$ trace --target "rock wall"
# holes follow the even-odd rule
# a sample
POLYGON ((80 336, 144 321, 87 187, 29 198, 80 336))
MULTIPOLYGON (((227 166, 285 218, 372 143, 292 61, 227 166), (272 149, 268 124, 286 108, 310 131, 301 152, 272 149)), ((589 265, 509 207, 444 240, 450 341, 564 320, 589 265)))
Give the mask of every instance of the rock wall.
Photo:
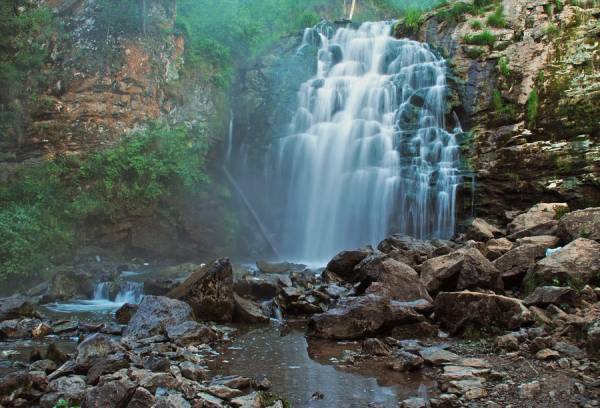
MULTIPOLYGON (((600 203, 600 70, 600 9, 591 2, 577 2, 578 6, 547 1, 502 0, 506 24, 504 28, 490 28, 485 19, 494 12, 494 5, 480 15, 462 15, 454 22, 443 15, 454 3, 428 13, 414 37, 430 44, 447 58, 452 72, 451 84, 455 95, 455 108, 467 133, 462 142, 465 167, 475 175, 474 214, 504 221, 506 211, 523 209, 538 201, 566 201, 574 209, 600 203), (490 31, 496 37, 493 46, 467 44, 477 42, 467 37, 490 31), (531 100, 532 91, 538 95, 537 110, 531 100), (473 20, 479 20, 483 27, 475 30, 473 20), (509 71, 499 69, 505 62, 509 71)), ((471 180, 466 179, 464 189, 464 216, 469 216, 471 180)), ((408 30, 400 22, 397 33, 403 37, 408 30)))

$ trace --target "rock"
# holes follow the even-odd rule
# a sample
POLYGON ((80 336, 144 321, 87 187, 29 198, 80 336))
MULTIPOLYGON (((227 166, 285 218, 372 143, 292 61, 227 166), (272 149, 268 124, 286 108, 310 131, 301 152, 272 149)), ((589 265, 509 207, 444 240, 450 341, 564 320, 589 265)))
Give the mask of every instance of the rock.
POLYGON ((442 290, 460 290, 475 287, 486 288, 498 290, 504 289, 499 270, 475 248, 471 248, 456 251, 446 255, 430 259, 425 262, 421 265, 421 278, 425 284, 429 292, 433 294, 437 293, 442 290))
POLYGON ((362 352, 365 354, 380 356, 390 355, 392 350, 391 351, 390 347, 380 340, 376 338, 370 338, 363 341, 362 346, 362 352))
POLYGON ((517 337, 511 334, 505 334, 507 335, 498 336, 495 341, 495 347, 501 350, 513 351, 517 351, 519 348, 519 341, 517 337))
POLYGON ((535 266, 536 261, 544 257, 546 249, 542 246, 533 244, 522 244, 504 254, 493 262, 494 266, 500 271, 502 278, 507 285, 512 286, 520 283, 528 271, 535 266))
POLYGON ((432 300, 427 291, 417 272, 409 266, 384 255, 371 255, 362 260, 354 269, 367 288, 367 293, 372 293, 381 296, 387 296, 394 300, 401 301, 411 301, 422 299, 431 302, 432 300), (379 285, 370 286, 372 282, 377 282, 379 285))
POLYGON ((393 360, 388 363, 388 368, 389 368, 395 371, 403 372, 410 371, 414 371, 422 367, 424 363, 424 359, 417 355, 404 351, 399 351, 394 354, 393 360))
POLYGON ((460 358, 457 354, 447 351, 440 347, 432 346, 434 347, 429 347, 419 350, 420 355, 424 360, 426 362, 432 365, 441 365, 447 363, 453 362, 459 360, 460 358))
POLYGON ((34 338, 38 338, 46 336, 52 333, 52 329, 48 324, 44 323, 40 323, 33 328, 31 333, 34 338))
POLYGON ((537 236, 532 236, 520 238, 516 240, 517 245, 531 244, 536 245, 545 249, 550 248, 555 248, 560 243, 560 239, 558 237, 551 235, 541 235, 537 236))
POLYGON ((115 317, 116 321, 120 324, 127 325, 133 316, 137 312, 139 305, 130 303, 126 303, 118 309, 115 313, 115 317))
POLYGON ((194 344, 207 344, 215 341, 218 339, 218 335, 209 327, 203 324, 201 324, 195 321, 185 321, 185 322, 173 325, 166 326, 166 333, 169 339, 179 345, 182 346, 194 344))
POLYGON ((234 282, 233 289, 235 293, 241 296, 248 296, 258 300, 266 300, 271 299, 277 295, 279 291, 279 279, 286 280, 288 284, 282 286, 293 286, 289 276, 285 275, 280 276, 276 275, 262 275, 260 276, 248 276, 234 282))
POLYGON ((166 334, 166 326, 179 324, 192 319, 192 309, 187 303, 177 300, 161 296, 145 296, 140 304, 138 309, 129 322, 124 334, 128 337, 136 339, 148 338, 157 335, 166 334))
POLYGON ((440 292, 435 300, 435 313, 441 324, 453 334, 457 334, 472 324, 477 327, 494 327, 510 329, 514 329, 533 322, 533 316, 520 300, 500 295, 465 291, 461 292, 440 292))
POLYGON ((588 283, 594 279, 600 271, 600 243, 595 241, 583 238, 578 238, 567 245, 557 252, 537 262, 534 268, 528 275, 537 282, 545 282, 550 283, 556 281, 563 283, 588 283))
POLYGON ((577 302, 577 295, 576 291, 568 287, 546 286, 539 286, 529 295, 524 299, 523 303, 526 305, 540 305, 545 306, 549 304, 559 305, 565 304, 572 305, 577 302))
POLYGON ((556 229, 558 223, 556 219, 558 214, 563 211, 568 211, 568 205, 565 203, 541 203, 533 206, 526 212, 515 217, 507 227, 507 233, 510 234, 508 238, 513 239, 521 238, 526 236, 539 235, 553 235, 556 229))
POLYGON ((426 258, 431 256, 431 254, 435 251, 436 247, 431 243, 434 241, 421 240, 408 235, 398 234, 393 234, 379 243, 377 249, 382 252, 388 254, 398 250, 414 252, 426 258))
POLYGON ((155 402, 155 398, 149 391, 142 387, 137 387, 134 392, 128 404, 127 403, 127 408, 144 408, 153 407, 155 402))
POLYGON ((578 238, 585 238, 597 241, 600 241, 600 207, 593 208, 588 208, 571 212, 566 214, 561 217, 558 223, 557 235, 565 242, 569 242, 578 238))
POLYGON ((46 353, 46 359, 54 361, 57 365, 61 365, 63 364, 69 359, 67 355, 60 350, 58 348, 55 343, 50 343, 47 348, 46 353))
POLYGON ((487 252, 486 256, 490 261, 494 261, 496 259, 500 257, 509 251, 513 248, 513 243, 505 238, 501 238, 497 239, 491 239, 486 242, 486 248, 487 252))
POLYGON ((238 397, 244 394, 240 390, 232 388, 222 385, 209 385, 208 392, 213 395, 222 399, 230 400, 230 399, 238 397))
POLYGON ((115 354, 124 352, 124 348, 109 336, 99 333, 95 333, 87 338, 78 345, 77 352, 76 362, 79 366, 88 367, 92 364, 94 360, 103 357, 114 356, 115 354))
POLYGON ((433 338, 437 337, 439 331, 438 327, 426 321, 419 322, 410 324, 406 324, 399 326, 397 326, 392 329, 391 336, 397 339, 424 339, 433 338))
POLYGON ((490 224, 484 220, 480 218, 474 218, 467 230, 466 234, 466 238, 470 240, 479 241, 485 241, 502 236, 504 234, 498 228, 490 224))
POLYGON ((235 407, 244 408, 253 408, 262 406, 261 400, 262 400, 261 394, 255 392, 250 393, 250 394, 236 398, 231 400, 231 404, 235 407))
POLYGON ((125 405, 133 394, 136 387, 134 383, 125 379, 110 381, 96 387, 88 388, 85 394, 82 406, 88 408, 120 407, 125 405))
POLYGON ((144 369, 149 370, 153 372, 168 372, 171 366, 171 361, 166 357, 158 355, 151 355, 143 358, 142 363, 144 369))
POLYGON ((151 279, 144 281, 144 294, 148 295, 157 296, 165 296, 174 289, 182 283, 182 279, 170 278, 163 278, 161 279, 151 279))
POLYGON ((30 365, 29 370, 32 371, 42 371, 48 374, 56 370, 57 369, 57 365, 54 361, 46 359, 42 359, 34 362, 30 365))
POLYGON ((175 392, 170 391, 167 395, 158 395, 156 398, 156 402, 153 408, 191 408, 191 404, 187 401, 181 393, 175 392))
POLYGON ((249 300, 243 298, 234 293, 235 306, 234 315, 235 320, 239 322, 246 323, 264 323, 269 322, 270 318, 264 314, 260 306, 257 304, 249 300))
POLYGON ((0 322, 0 339, 12 339, 27 338, 31 337, 31 333, 32 327, 37 323, 27 324, 31 322, 26 319, 20 320, 14 319, 12 320, 7 320, 0 322))
POLYGON ((557 351, 550 349, 546 348, 546 349, 539 350, 536 354, 536 358, 540 360, 542 360, 557 359, 560 355, 557 351))
POLYGON ((272 274, 280 274, 294 272, 301 272, 305 270, 308 266, 301 264, 297 264, 286 262, 277 262, 257 261, 256 264, 257 268, 263 273, 272 274))
POLYGON ((209 373, 208 369, 201 366, 188 361, 184 362, 180 363, 179 368, 180 366, 181 373, 184 377, 189 379, 193 381, 198 381, 207 380, 209 373))
POLYGON ((36 314, 34 306, 26 296, 16 294, 6 298, 0 299, 0 321, 23 318, 24 317, 36 317, 36 314))
POLYGON ((363 259, 372 254, 373 254, 374 250, 372 247, 369 246, 361 248, 355 250, 343 251, 339 253, 331 259, 327 265, 326 270, 334 274, 343 280, 349 282, 356 282, 358 279, 357 272, 354 271, 354 267, 360 263, 363 259))
POLYGON ((89 370, 87 372, 87 376, 86 383, 92 385, 96 385, 98 382, 100 377, 105 374, 110 374, 116 372, 121 369, 129 367, 130 362, 124 357, 122 353, 119 353, 94 359, 90 364, 89 370))
POLYGON ((168 297, 169 297, 187 302, 192 308, 196 317, 203 319, 221 322, 229 322, 232 320, 234 311, 233 284, 233 275, 231 263, 228 258, 223 258, 217 260, 210 265, 205 266, 194 272, 178 287, 169 292, 168 297))
POLYGON ((66 300, 80 297, 89 298, 93 295, 95 284, 90 273, 71 270, 61 270, 54 274, 51 284, 50 293, 45 296, 46 301, 66 300))
POLYGON ((8 397, 13 400, 20 398, 32 401, 32 406, 34 400, 36 400, 44 393, 48 391, 48 380, 43 372, 29 371, 16 371, 0 376, 0 397, 8 397))
POLYGON ((401 401, 399 406, 402 408, 427 408, 429 405, 428 401, 427 401, 423 398, 416 397, 412 397, 401 401))
POLYGON ((51 408, 61 399, 66 401, 69 406, 77 406, 82 402, 86 386, 84 377, 77 375, 72 375, 55 379, 49 383, 48 392, 42 397, 40 402, 42 407, 51 408))
POLYGON ((537 381, 532 381, 532 382, 519 385, 518 389, 519 395, 521 399, 531 400, 536 398, 541 392, 541 384, 537 381))
POLYGON ((210 385, 221 385, 226 386, 230 388, 241 389, 245 389, 251 387, 253 382, 250 378, 242 376, 236 375, 231 375, 227 376, 221 376, 213 378, 210 385))
POLYGON ((194 408, 224 408, 228 406, 222 399, 213 396, 207 393, 202 392, 198 393, 194 401, 194 408))
POLYGON ((586 331, 586 344, 588 351, 594 354, 600 354, 600 319, 596 319, 592 324, 590 324, 586 331))
POLYGON ((335 307, 324 313, 312 315, 309 325, 309 334, 318 337, 334 339, 355 339, 376 334, 388 326, 422 321, 424 318, 410 307, 400 302, 396 302, 374 295, 341 299, 335 307))

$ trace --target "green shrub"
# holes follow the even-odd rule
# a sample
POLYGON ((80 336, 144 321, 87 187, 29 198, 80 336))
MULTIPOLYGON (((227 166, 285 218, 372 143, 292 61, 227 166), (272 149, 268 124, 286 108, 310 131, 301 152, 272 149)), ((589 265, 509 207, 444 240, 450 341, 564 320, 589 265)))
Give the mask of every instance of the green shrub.
POLYGON ((418 29, 422 21, 422 11, 412 8, 406 11, 404 17, 404 23, 407 28, 412 32, 416 32, 418 29))
POLYGON ((468 44, 475 45, 486 45, 490 47, 493 47, 496 41, 496 36, 488 30, 483 31, 483 32, 471 35, 467 35, 463 37, 463 41, 468 44))
POLYGON ((529 127, 534 127, 538 112, 539 106, 539 99, 538 94, 536 89, 534 88, 530 93, 527 100, 527 116, 529 123, 529 127))
POLYGON ((556 10, 558 13, 561 13, 564 8, 564 4, 562 0, 555 0, 555 4, 556 10))
POLYGON ((553 15, 553 5, 550 3, 548 3, 544 5, 544 10, 548 17, 552 17, 553 15))
POLYGON ((441 11, 438 15, 442 20, 450 22, 459 22, 464 20, 466 14, 478 14, 478 12, 473 4, 460 1, 453 4, 451 8, 447 10, 441 11))
POLYGON ((510 75, 510 71, 508 59, 506 56, 503 56, 499 58, 498 63, 498 68, 501 74, 507 79, 510 75))
POLYGON ((475 30, 481 30, 483 27, 483 25, 481 21, 479 20, 471 20, 470 23, 470 27, 475 30))
POLYGON ((503 11, 503 7, 501 5, 496 8, 494 12, 488 16, 486 20, 488 25, 492 27, 499 28, 504 28, 508 25, 505 19, 503 11))

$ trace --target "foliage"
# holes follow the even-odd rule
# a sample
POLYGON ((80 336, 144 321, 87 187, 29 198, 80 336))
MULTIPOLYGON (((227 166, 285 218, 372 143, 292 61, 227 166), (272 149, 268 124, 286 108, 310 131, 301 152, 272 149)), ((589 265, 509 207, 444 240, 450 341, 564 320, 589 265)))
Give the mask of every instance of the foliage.
POLYGON ((476 59, 480 57, 485 51, 483 48, 479 47, 470 47, 466 49, 466 56, 472 59, 476 59))
POLYGON ((481 21, 475 19, 470 21, 470 27, 475 30, 481 30, 483 27, 483 25, 481 21))
POLYGON ((550 3, 546 3, 544 6, 544 10, 548 17, 552 17, 553 15, 553 5, 550 3))
POLYGON ((464 20, 466 15, 479 15, 492 4, 493 4, 493 0, 474 0, 473 3, 468 3, 463 1, 459 1, 455 3, 448 9, 441 11, 438 15, 442 20, 456 23, 464 20))
POLYGON ((555 0, 555 4, 556 10, 558 13, 561 13, 564 8, 564 4, 562 0, 555 0))
POLYGON ((531 127, 535 126, 535 122, 537 117, 539 106, 539 97, 536 89, 534 87, 530 93, 527 100, 527 117, 529 122, 529 126, 531 127))
POLYGON ((560 220, 563 216, 570 212, 570 209, 567 207, 559 207, 555 209, 555 218, 556 220, 560 220))
POLYGON ((493 47, 496 41, 496 36, 488 30, 483 31, 483 32, 471 35, 464 35, 463 39, 465 43, 473 45, 486 45, 490 47, 493 47))
POLYGON ((405 12, 404 19, 404 24, 410 31, 415 32, 419 27, 422 21, 422 11, 417 9, 409 9, 405 12))
POLYGON ((70 403, 64 399, 59 399, 53 408, 79 408, 79 406, 74 405, 70 405, 70 403))
POLYGON ((503 28, 507 27, 507 23, 505 19, 502 5, 501 5, 496 8, 494 12, 488 16, 486 20, 488 25, 492 27, 499 28, 503 28))
POLYGON ((557 36, 558 35, 560 31, 556 24, 550 23, 546 25, 546 26, 544 29, 544 34, 548 36, 549 38, 553 38, 557 36))
POLYGON ((509 77, 511 73, 510 71, 508 58, 505 56, 501 56, 498 61, 498 68, 500 72, 505 78, 509 77))

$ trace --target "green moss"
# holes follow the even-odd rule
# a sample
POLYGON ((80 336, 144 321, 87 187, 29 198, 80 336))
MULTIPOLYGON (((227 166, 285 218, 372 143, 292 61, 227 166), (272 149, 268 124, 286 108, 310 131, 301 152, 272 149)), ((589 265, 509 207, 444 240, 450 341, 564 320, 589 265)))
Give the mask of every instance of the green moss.
POLYGON ((504 28, 508 25, 505 19, 503 11, 503 7, 501 5, 496 8, 494 12, 488 16, 486 20, 488 25, 492 27, 499 28, 504 28))
POLYGON ((476 59, 483 55, 485 51, 483 48, 479 47, 470 47, 466 50, 466 54, 469 58, 474 59, 476 59))
POLYGON ((496 36, 488 30, 483 31, 483 32, 471 35, 467 35, 463 37, 463 41, 468 44, 475 45, 486 45, 490 47, 493 47, 496 41, 496 36))
POLYGON ((536 89, 534 87, 530 93, 527 100, 527 114, 528 122, 530 127, 534 127, 537 118, 539 107, 539 97, 536 89))

